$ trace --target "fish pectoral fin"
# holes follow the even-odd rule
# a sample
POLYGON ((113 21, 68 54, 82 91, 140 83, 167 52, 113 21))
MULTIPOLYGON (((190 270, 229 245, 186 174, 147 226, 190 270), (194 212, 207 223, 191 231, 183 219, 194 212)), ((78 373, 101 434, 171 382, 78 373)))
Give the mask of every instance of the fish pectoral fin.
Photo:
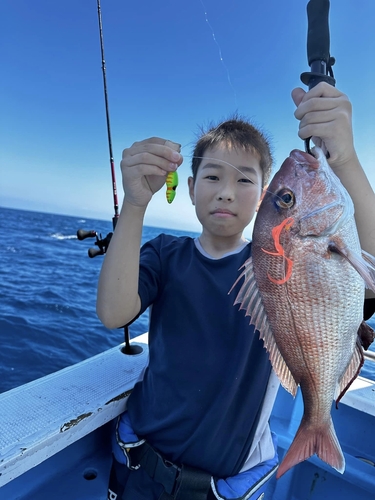
POLYGON ((339 382, 339 394, 336 400, 336 408, 338 408, 338 404, 352 383, 358 375, 364 363, 363 349, 361 344, 360 335, 360 331, 359 329, 354 352, 347 368, 339 382))
POLYGON ((339 245, 335 242, 330 242, 328 249, 332 252, 337 253, 347 259, 348 261, 360 275, 365 282, 366 287, 370 289, 375 292, 375 257, 368 253, 362 250, 362 254, 358 255, 351 251, 348 247, 339 245))
POLYGON ((366 286, 375 292, 375 257, 372 255, 363 250, 362 251, 362 257, 364 260, 367 266, 368 273, 369 273, 372 279, 372 283, 368 283, 365 278, 366 286))
POLYGON ((240 310, 245 310, 245 315, 250 317, 250 325, 253 325, 255 329, 259 331, 260 339, 264 341, 264 346, 269 354, 269 358, 273 368, 281 383, 284 388, 295 397, 298 386, 282 355, 279 350, 274 336, 270 326, 256 282, 253 270, 252 258, 250 257, 242 267, 242 271, 229 292, 230 293, 243 277, 244 280, 238 293, 235 300, 234 305, 240 304, 240 310))

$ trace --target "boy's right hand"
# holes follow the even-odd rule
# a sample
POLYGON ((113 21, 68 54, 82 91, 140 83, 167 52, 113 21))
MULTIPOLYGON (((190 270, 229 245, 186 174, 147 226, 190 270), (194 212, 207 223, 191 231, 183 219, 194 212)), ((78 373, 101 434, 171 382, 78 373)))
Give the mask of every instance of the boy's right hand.
POLYGON ((122 156, 121 166, 123 186, 125 194, 125 201, 139 207, 146 207, 155 192, 161 189, 165 183, 167 174, 172 171, 174 171, 181 165, 183 158, 179 152, 181 145, 158 137, 153 137, 142 141, 134 143, 131 147, 124 150, 122 156))

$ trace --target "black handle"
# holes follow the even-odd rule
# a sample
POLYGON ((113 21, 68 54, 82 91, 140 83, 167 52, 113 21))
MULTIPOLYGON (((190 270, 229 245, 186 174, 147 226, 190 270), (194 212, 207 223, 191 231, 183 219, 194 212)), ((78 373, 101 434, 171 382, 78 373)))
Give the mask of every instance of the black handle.
MULTIPOLYGON (((307 43, 307 54, 308 62, 311 71, 302 73, 300 77, 302 82, 308 86, 309 90, 324 81, 333 86, 336 82, 333 76, 332 67, 336 60, 330 56, 329 10, 330 6, 330 0, 309 0, 307 7, 308 26, 307 43)), ((305 151, 311 154, 310 145, 310 137, 305 140, 305 151)), ((327 152, 327 158, 329 158, 329 152, 327 152)))
POLYGON ((78 229, 80 230, 77 230, 77 236, 78 240, 82 240, 81 241, 87 238, 94 237, 96 237, 96 231, 87 231, 82 229, 78 229))
POLYGON ((77 232, 77 237, 80 241, 90 237, 96 237, 95 245, 99 248, 91 248, 87 251, 90 258, 96 257, 97 255, 101 255, 105 254, 108 248, 111 239, 113 234, 112 232, 108 233, 106 237, 102 239, 102 235, 99 237, 96 231, 87 231, 80 229, 77 232))
POLYGON ((323 61, 327 64, 330 58, 330 48, 329 17, 330 0, 310 0, 307 6, 308 25, 307 44, 307 53, 309 67, 315 61, 323 61))
POLYGON ((103 255, 105 253, 103 249, 101 248, 89 248, 88 251, 88 256, 91 258, 93 258, 99 255, 103 255))
POLYGON ((307 72, 301 74, 301 81, 311 89, 323 80, 335 87, 335 82, 333 75, 332 67, 335 61, 330 55, 329 11, 330 5, 330 0, 309 0, 307 7, 308 24, 307 47, 307 55, 308 61, 311 71, 307 72))

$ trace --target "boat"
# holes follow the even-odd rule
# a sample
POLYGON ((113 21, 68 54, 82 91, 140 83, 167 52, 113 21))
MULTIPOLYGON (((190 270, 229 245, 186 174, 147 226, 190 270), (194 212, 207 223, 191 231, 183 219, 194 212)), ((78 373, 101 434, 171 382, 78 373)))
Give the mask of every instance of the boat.
MULTIPOLYGON (((105 500, 111 463, 111 437, 116 417, 126 409, 126 401, 148 360, 148 340, 146 333, 131 340, 132 354, 125 354, 124 343, 79 363, 0 394, 0 498, 8 500, 105 500)), ((342 500, 373 500, 375 489, 375 381, 359 376, 353 383, 336 409, 333 403, 332 414, 335 427, 346 461, 345 473, 341 474, 314 456, 294 467, 279 479, 273 479, 270 485, 268 498, 274 500, 325 500, 338 497, 342 500)), ((278 436, 278 452, 281 459, 293 440, 303 412, 303 404, 300 391, 295 398, 280 387, 271 417, 270 426, 278 436)), ((375 362, 375 353, 365 353, 366 359, 375 362)))

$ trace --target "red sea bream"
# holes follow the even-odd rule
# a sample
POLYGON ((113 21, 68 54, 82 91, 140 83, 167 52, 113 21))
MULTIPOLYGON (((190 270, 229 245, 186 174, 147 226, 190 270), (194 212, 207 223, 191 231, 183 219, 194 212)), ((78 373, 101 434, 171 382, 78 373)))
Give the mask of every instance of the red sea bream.
POLYGON ((323 460, 342 473, 345 467, 345 460, 331 420, 331 406, 334 399, 338 401, 358 374, 363 363, 363 353, 358 330, 367 326, 362 322, 365 285, 375 291, 375 258, 361 250, 354 217, 354 208, 351 198, 328 164, 322 150, 315 148, 314 156, 297 150, 292 151, 272 180, 258 213, 253 231, 252 258, 245 263, 243 271, 237 281, 245 278, 235 302, 251 316, 250 321, 260 333, 274 370, 285 388, 294 396, 300 385, 304 403, 304 414, 295 437, 279 468, 277 477, 315 453, 323 460))

